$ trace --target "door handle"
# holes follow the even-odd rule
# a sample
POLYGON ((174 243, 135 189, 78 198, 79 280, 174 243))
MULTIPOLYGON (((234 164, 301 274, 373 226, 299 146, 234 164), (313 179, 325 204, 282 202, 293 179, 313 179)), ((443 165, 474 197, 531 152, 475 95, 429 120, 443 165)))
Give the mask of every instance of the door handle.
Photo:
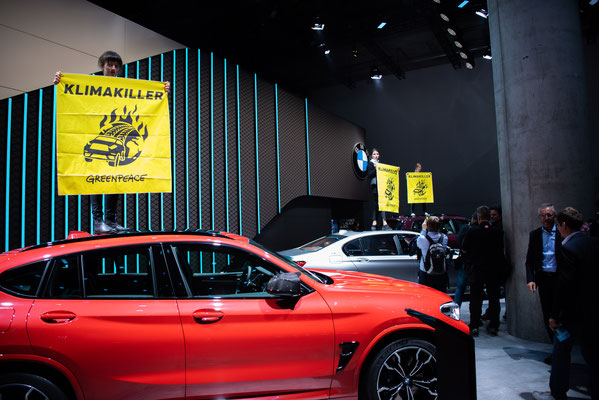
POLYGON ((211 309, 202 309, 196 311, 192 314, 194 319, 197 323, 204 324, 208 324, 216 322, 223 318, 224 313, 220 311, 211 309))
POLYGON ((76 318, 76 314, 68 311, 51 311, 43 314, 39 317, 45 322, 50 323, 65 323, 71 321, 76 318))
POLYGON ((363 262, 367 262, 370 260, 367 258, 356 258, 356 261, 363 262))

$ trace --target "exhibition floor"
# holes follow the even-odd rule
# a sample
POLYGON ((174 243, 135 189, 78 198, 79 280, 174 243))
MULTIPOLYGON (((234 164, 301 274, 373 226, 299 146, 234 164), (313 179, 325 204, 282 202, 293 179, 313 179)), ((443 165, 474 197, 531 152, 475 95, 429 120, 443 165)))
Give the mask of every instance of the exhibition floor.
MULTIPOLYGON (((483 326, 480 330, 480 336, 475 338, 477 384, 477 400, 512 400, 522 399, 531 400, 533 391, 548 391, 550 366, 542 362, 551 352, 551 344, 540 343, 528 341, 514 337, 507 332, 507 322, 502 319, 498 336, 489 336, 483 326)), ((569 399, 590 399, 587 388, 587 377, 583 370, 584 363, 579 348, 575 347, 572 358, 569 399)), ((468 323, 470 318, 469 313, 469 302, 464 302, 461 307, 462 319, 468 323)), ((505 303, 503 298, 501 302, 501 317, 505 312, 505 303)), ((486 309, 487 301, 485 301, 482 310, 486 309)))

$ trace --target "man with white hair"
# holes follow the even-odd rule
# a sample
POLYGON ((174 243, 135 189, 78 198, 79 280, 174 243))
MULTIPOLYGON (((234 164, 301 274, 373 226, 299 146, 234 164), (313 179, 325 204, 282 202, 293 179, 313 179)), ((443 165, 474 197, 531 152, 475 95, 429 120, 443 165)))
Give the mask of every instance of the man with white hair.
MULTIPOLYGON (((549 203, 544 203, 538 209, 538 218, 542 226, 530 232, 526 261, 527 285, 533 295, 538 289, 543 316, 543 320, 550 340, 553 341, 553 331, 549 326, 548 321, 551 313, 551 309, 555 295, 555 289, 558 265, 558 260, 561 249, 562 238, 555 224, 555 209, 553 205, 549 203)), ((549 356, 544 362, 550 364, 549 356)))

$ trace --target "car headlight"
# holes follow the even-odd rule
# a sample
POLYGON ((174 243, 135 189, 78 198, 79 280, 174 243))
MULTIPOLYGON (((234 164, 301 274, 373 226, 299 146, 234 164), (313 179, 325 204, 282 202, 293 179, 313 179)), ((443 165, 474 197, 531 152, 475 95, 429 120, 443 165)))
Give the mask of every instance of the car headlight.
POLYGON ((452 301, 452 302, 445 303, 440 306, 440 312, 445 315, 455 320, 459 321, 460 319, 460 306, 456 303, 452 301))

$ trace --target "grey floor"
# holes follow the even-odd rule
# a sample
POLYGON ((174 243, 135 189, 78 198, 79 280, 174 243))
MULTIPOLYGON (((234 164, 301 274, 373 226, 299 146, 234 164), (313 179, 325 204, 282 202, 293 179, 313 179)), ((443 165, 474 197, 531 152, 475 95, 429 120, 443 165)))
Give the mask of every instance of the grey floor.
MULTIPOLYGON (((507 322, 502 319, 498 336, 494 337, 488 335, 485 329, 481 327, 479 337, 475 337, 477 383, 477 390, 478 400, 490 400, 533 399, 532 391, 548 391, 550 366, 543 363, 543 359, 551 353, 551 344, 532 342, 511 336, 507 331, 507 322)), ((590 399, 587 387, 588 382, 583 366, 584 362, 580 353, 579 348, 575 347, 572 356, 569 399, 590 399)), ((461 309, 461 317, 467 324, 470 319, 468 302, 463 302, 461 309)), ((505 304, 502 298, 502 308, 501 317, 505 312, 505 304)), ((485 300, 483 307, 483 312, 488 304, 485 300)))

